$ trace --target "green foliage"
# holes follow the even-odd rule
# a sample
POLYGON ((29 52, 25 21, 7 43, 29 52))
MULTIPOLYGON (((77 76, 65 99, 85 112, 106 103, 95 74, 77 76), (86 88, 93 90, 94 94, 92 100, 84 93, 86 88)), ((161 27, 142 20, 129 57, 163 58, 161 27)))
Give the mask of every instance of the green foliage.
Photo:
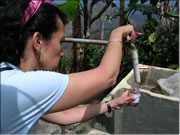
POLYGON ((155 54, 153 58, 152 64, 154 65, 166 67, 173 67, 169 65, 177 65, 178 67, 178 56, 179 52, 178 51, 179 41, 179 37, 178 28, 179 30, 178 24, 174 24, 170 29, 165 27, 160 27, 158 31, 157 32, 157 39, 155 43, 154 42, 153 50, 155 54))
POLYGON ((60 60, 60 63, 59 68, 61 73, 69 73, 71 70, 73 64, 72 59, 71 57, 65 56, 60 60))
POLYGON ((67 0, 67 2, 63 4, 58 6, 61 11, 65 13, 68 19, 68 20, 72 20, 76 14, 77 13, 77 9, 79 2, 79 0, 67 0))
MULTIPOLYGON (((149 5, 145 4, 140 4, 136 1, 131 0, 126 11, 126 16, 124 17, 128 20, 129 16, 133 14, 137 10, 141 12, 148 17, 144 26, 143 27, 143 35, 135 40, 135 44, 136 44, 138 48, 139 56, 140 63, 145 64, 152 65, 169 68, 177 69, 178 67, 178 53, 179 55, 178 48, 179 43, 178 39, 179 35, 178 29, 179 29, 178 23, 179 21, 178 19, 179 15, 171 11, 162 14, 160 10, 155 6, 156 4, 149 5), (165 19, 167 19, 169 23, 162 25, 162 23, 160 19, 160 17, 165 17, 165 19), (154 14, 156 16, 151 16, 154 14)), ((128 70, 132 67, 127 63, 131 63, 131 59, 128 59, 128 57, 131 57, 129 53, 126 53, 126 57, 125 55, 122 65, 122 69, 121 67, 123 74, 129 73, 124 70, 123 72, 123 68, 128 70)))
MULTIPOLYGON (((179 27, 179 21, 175 15, 173 16, 174 18, 175 19, 171 20, 172 16, 164 16, 167 20, 168 18, 170 22, 164 25, 163 26, 161 20, 156 17, 157 18, 151 18, 147 19, 142 31, 143 35, 136 39, 135 40, 134 42, 138 49, 139 59, 139 63, 144 64, 157 66, 161 67, 170 68, 178 70, 179 68, 178 59, 179 51, 178 53, 179 37, 179 31, 178 33, 179 27)), ((125 47, 126 52, 122 62, 122 66, 120 72, 118 81, 125 77, 132 68, 132 62, 130 52, 131 51, 126 48, 125 47)))
POLYGON ((143 30, 145 34, 149 36, 151 33, 155 32, 158 25, 158 21, 156 19, 152 18, 150 19, 148 19, 143 27, 143 30))
POLYGON ((140 38, 135 41, 135 42, 138 47, 140 62, 141 63, 145 64, 158 66, 163 67, 176 69, 178 66, 178 54, 179 36, 178 29, 179 29, 178 25, 178 21, 173 23, 173 26, 172 23, 170 28, 168 25, 161 26, 161 22, 157 25, 152 25, 153 23, 149 20, 144 27, 144 32, 145 34, 140 38))
POLYGON ((148 38, 148 42, 150 43, 154 43, 156 40, 156 36, 158 35, 154 32, 150 34, 148 38))
POLYGON ((136 5, 137 4, 139 0, 130 0, 129 3, 129 7, 132 6, 136 5))
POLYGON ((179 15, 175 14, 177 13, 171 12, 165 12, 164 15, 164 17, 170 17, 179 18, 179 15))
POLYGON ((176 64, 171 64, 167 67, 171 69, 176 69, 178 71, 179 70, 179 66, 176 64))
MULTIPOLYGON (((179 54, 178 50, 179 40, 178 42, 179 36, 179 26, 178 24, 179 20, 178 15, 170 11, 167 13, 166 11, 161 17, 165 17, 166 19, 170 18, 170 24, 162 25, 161 21, 159 17, 160 17, 160 10, 155 7, 157 6, 144 4, 139 4, 138 0, 130 0, 129 7, 126 12, 126 16, 125 17, 128 22, 129 15, 131 15, 137 10, 141 12, 145 15, 152 15, 152 14, 156 15, 156 17, 152 16, 147 19, 145 24, 143 27, 143 35, 136 39, 135 43, 138 49, 139 55, 139 60, 141 64, 153 65, 157 66, 170 68, 177 69, 178 67, 178 54, 179 54)), ((94 68, 98 66, 104 53, 105 49, 101 47, 98 45, 90 45, 86 48, 85 53, 84 68, 89 69, 94 68)), ((120 76, 120 78, 123 78, 132 68, 132 66, 131 61, 132 63, 131 56, 129 50, 125 49, 126 54, 123 59, 120 76)), ((66 5, 62 5, 65 11, 65 12, 69 12, 69 17, 73 15, 76 8, 74 7, 77 3, 76 2, 78 1, 72 1, 70 0, 68 1, 71 6, 66 5), (75 4, 72 3, 75 2, 75 4)), ((69 63, 67 58, 61 64, 61 68, 64 70, 70 69, 71 65, 72 65, 70 61, 69 63)), ((112 19, 112 17, 110 16, 106 16, 107 21, 112 19)))
POLYGON ((100 63, 100 62, 105 50, 102 46, 98 45, 89 45, 86 49, 85 53, 85 57, 84 64, 85 69, 89 69, 97 67, 100 63))

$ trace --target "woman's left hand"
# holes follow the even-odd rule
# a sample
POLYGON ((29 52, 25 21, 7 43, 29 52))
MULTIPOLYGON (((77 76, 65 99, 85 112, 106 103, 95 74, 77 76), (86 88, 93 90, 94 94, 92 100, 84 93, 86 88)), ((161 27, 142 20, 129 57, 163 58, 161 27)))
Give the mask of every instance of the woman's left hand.
POLYGON ((125 105, 131 105, 134 100, 133 95, 130 91, 131 90, 127 90, 125 91, 120 95, 122 96, 117 97, 110 101, 109 102, 113 110, 114 109, 121 109, 119 108, 125 105))

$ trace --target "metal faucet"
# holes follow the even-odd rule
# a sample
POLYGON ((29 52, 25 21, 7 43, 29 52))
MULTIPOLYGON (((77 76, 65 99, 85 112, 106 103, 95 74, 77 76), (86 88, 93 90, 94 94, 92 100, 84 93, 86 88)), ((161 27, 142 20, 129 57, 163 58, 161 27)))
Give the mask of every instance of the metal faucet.
POLYGON ((142 83, 141 82, 140 72, 138 67, 139 61, 138 55, 138 51, 134 43, 132 43, 134 42, 130 43, 131 49, 132 61, 134 74, 135 82, 138 84, 142 83))
MULTIPOLYGON (((138 51, 132 39, 131 41, 127 41, 127 42, 129 45, 129 46, 131 53, 133 67, 134 75, 134 79, 135 81, 134 85, 130 86, 132 87, 132 91, 131 91, 134 97, 134 99, 133 104, 136 105, 139 103, 141 94, 140 93, 139 88, 141 81, 140 70, 139 72, 138 63, 139 65, 138 51)), ((135 37, 137 37, 142 33, 135 32, 135 37)))

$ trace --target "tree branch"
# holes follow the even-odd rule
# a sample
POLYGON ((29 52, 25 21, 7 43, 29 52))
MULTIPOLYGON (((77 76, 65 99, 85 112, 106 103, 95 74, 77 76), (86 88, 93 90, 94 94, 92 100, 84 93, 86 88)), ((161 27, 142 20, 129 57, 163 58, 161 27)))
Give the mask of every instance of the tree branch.
POLYGON ((113 0, 109 1, 107 1, 106 4, 98 14, 95 15, 97 16, 95 16, 91 19, 90 24, 91 25, 102 15, 111 4, 113 1, 113 0))

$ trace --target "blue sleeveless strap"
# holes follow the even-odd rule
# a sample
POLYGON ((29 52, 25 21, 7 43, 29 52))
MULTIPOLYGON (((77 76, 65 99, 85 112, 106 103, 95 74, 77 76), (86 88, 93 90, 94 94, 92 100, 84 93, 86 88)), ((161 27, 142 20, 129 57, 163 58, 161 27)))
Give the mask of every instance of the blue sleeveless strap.
POLYGON ((0 68, 0 72, 8 70, 12 70, 14 68, 10 67, 2 67, 4 68, 0 68))
POLYGON ((3 63, 5 62, 1 63, 0 64, 0 72, 8 70, 13 70, 14 68, 11 64, 7 63, 3 63))

